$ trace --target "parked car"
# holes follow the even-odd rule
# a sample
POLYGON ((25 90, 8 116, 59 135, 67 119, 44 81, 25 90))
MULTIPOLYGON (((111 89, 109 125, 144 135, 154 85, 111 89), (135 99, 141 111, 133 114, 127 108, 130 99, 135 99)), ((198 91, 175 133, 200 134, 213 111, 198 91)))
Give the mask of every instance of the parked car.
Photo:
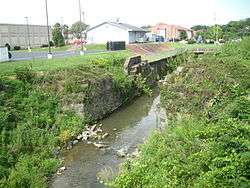
POLYGON ((165 40, 163 36, 156 36, 155 41, 156 42, 164 42, 165 40))

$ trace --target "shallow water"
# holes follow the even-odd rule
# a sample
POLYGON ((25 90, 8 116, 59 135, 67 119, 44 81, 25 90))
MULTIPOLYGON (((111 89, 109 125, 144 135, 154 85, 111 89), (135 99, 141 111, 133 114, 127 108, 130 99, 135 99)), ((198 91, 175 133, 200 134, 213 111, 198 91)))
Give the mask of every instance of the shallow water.
POLYGON ((115 112, 107 118, 101 121, 103 131, 111 135, 102 141, 107 142, 109 148, 104 150, 96 148, 93 144, 89 144, 81 142, 70 151, 66 151, 61 155, 65 158, 64 164, 67 169, 60 175, 55 175, 52 180, 50 187, 55 188, 101 188, 106 187, 97 180, 97 176, 100 176, 104 179, 111 179, 118 171, 119 165, 124 159, 117 157, 117 150, 126 147, 131 154, 135 150, 136 146, 144 142, 151 132, 160 126, 164 118, 164 114, 160 108, 160 97, 157 90, 151 97, 143 96, 138 98, 132 103, 115 112))

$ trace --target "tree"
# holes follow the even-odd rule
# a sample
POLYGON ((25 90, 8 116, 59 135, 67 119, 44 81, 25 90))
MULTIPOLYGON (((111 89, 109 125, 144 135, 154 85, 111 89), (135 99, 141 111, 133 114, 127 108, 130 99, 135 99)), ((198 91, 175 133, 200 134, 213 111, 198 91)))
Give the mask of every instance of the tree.
POLYGON ((204 25, 196 25, 190 28, 195 31, 206 30, 208 29, 208 26, 204 25))
POLYGON ((72 25, 70 30, 74 37, 78 38, 79 40, 81 37, 81 33, 87 29, 88 25, 82 22, 79 21, 77 22, 72 25))
POLYGON ((64 39, 68 39, 69 31, 69 26, 65 24, 62 26, 62 31, 64 39))
POLYGON ((215 41, 218 39, 222 39, 223 37, 223 31, 221 27, 222 26, 217 25, 210 27, 208 30, 208 37, 209 39, 213 39, 215 41))
POLYGON ((185 31, 181 31, 180 34, 180 39, 182 40, 186 40, 188 36, 187 37, 187 32, 185 31))
POLYGON ((62 32, 62 28, 60 24, 58 23, 57 23, 53 26, 52 35, 53 37, 52 38, 54 43, 56 47, 60 47, 65 45, 64 36, 63 38, 62 32))

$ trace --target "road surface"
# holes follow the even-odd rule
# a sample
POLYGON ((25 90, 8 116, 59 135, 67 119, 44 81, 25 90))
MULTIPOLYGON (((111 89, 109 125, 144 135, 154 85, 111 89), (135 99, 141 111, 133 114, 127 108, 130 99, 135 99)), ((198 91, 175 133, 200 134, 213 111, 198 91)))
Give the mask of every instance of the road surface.
MULTIPOLYGON (((12 56, 11 60, 17 61, 20 60, 32 60, 33 58, 36 59, 46 59, 47 57, 48 52, 41 51, 29 52, 23 52, 11 51, 12 56)), ((52 56, 56 58, 61 57, 67 57, 80 55, 80 52, 78 51, 56 51, 51 53, 54 55, 52 56)), ((105 52, 104 50, 94 50, 92 51, 87 51, 84 53, 88 54, 91 54, 105 52)))

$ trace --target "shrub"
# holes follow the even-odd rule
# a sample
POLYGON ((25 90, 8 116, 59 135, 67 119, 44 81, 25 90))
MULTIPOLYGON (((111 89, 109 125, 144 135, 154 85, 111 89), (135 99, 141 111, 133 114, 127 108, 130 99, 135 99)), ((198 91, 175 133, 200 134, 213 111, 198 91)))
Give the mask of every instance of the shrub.
POLYGON ((19 51, 17 50, 21 50, 21 47, 19 46, 14 46, 14 50, 19 51))
POLYGON ((191 40, 188 40, 188 44, 195 44, 197 42, 193 39, 189 39, 191 40))
POLYGON ((43 44, 42 43, 41 48, 45 48, 48 47, 48 44, 43 44))
POLYGON ((18 79, 24 82, 32 82, 34 78, 35 74, 30 67, 26 67, 24 68, 19 68, 15 69, 15 73, 17 78, 18 79))
POLYGON ((51 47, 55 46, 54 42, 52 41, 50 41, 50 45, 51 47))
MULTIPOLYGON (((48 44, 43 44, 39 47, 43 48, 47 48, 48 46, 48 44)), ((54 45, 53 41, 50 41, 50 46, 53 47, 54 45)))

